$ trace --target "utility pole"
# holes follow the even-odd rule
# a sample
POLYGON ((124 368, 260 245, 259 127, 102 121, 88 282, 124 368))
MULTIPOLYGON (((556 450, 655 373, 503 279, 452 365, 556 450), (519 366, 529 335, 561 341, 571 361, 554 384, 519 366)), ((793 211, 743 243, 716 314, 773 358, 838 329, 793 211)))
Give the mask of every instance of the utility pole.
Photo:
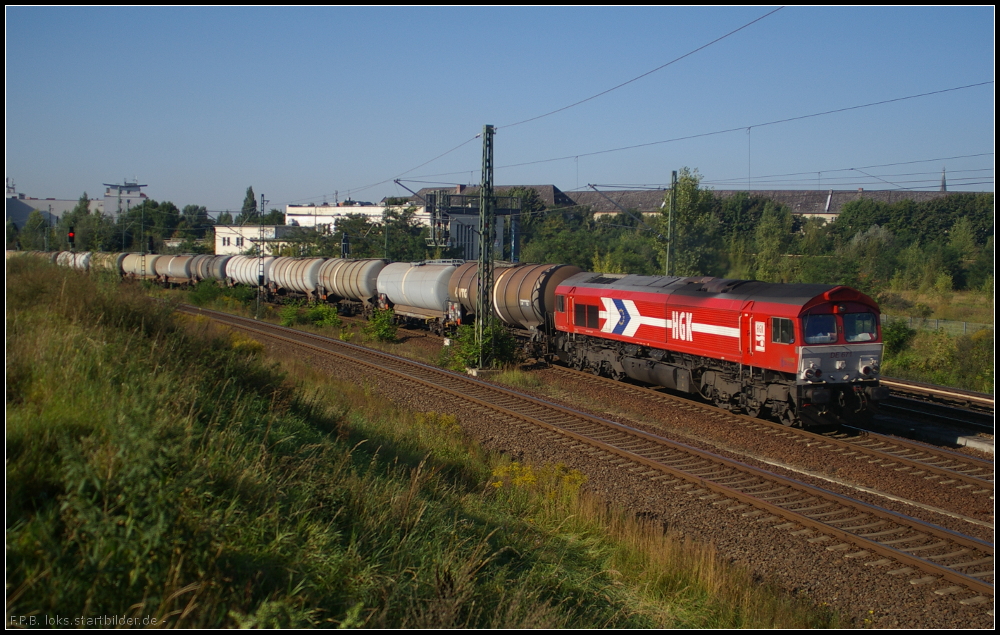
POLYGON ((384 244, 384 258, 389 261, 389 235, 388 212, 388 206, 385 206, 383 213, 384 244))
POLYGON ((676 206, 677 170, 672 171, 670 203, 668 219, 667 247, 665 271, 665 275, 670 276, 670 258, 672 243, 672 221, 676 206))
POLYGON ((123 220, 119 211, 119 215, 118 219, 120 223, 121 222, 123 230, 123 236, 122 251, 125 252, 126 250, 126 233, 128 218, 128 212, 123 220))
POLYGON ((140 279, 145 279, 145 248, 144 223, 144 212, 146 204, 145 200, 143 200, 140 215, 140 279))
POLYGON ((260 194, 261 205, 258 211, 258 222, 259 228, 257 245, 258 255, 258 284, 257 305, 255 315, 255 319, 259 319, 264 286, 264 260, 263 251, 264 241, 263 218, 263 211, 267 202, 264 198, 264 194, 260 194))
POLYGON ((480 236, 476 332, 476 340, 479 351, 479 368, 486 368, 492 361, 492 350, 486 351, 486 335, 492 322, 493 268, 493 249, 495 226, 495 215, 493 189, 493 136, 496 129, 491 125, 483 125, 483 146, 482 175, 480 193, 480 236))

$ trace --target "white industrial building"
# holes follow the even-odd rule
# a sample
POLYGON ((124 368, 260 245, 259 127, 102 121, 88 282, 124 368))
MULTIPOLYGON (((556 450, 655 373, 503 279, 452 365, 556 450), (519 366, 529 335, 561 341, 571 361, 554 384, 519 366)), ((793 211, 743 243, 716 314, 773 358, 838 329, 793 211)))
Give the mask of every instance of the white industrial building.
POLYGON ((316 227, 321 233, 332 233, 335 229, 336 222, 350 215, 358 215, 366 217, 371 223, 381 223, 385 214, 386 210, 400 212, 407 209, 414 209, 416 222, 420 225, 425 226, 430 224, 430 213, 425 206, 415 205, 395 206, 341 203, 334 205, 325 204, 317 205, 313 204, 305 205, 286 205, 285 222, 289 225, 296 224, 302 227, 316 227))
POLYGON ((236 255, 245 254, 263 239, 263 251, 265 255, 274 255, 278 249, 289 243, 279 240, 294 231, 295 227, 283 226, 231 225, 215 225, 215 255, 236 255))

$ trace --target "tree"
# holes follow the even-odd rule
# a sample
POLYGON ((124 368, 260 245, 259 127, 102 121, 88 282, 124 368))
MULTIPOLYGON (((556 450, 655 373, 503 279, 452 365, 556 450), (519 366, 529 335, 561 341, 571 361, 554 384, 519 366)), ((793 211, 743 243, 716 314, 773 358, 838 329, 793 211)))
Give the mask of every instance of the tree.
POLYGON ((791 239, 792 215, 786 207, 769 202, 764 208, 762 216, 757 226, 755 234, 755 241, 757 249, 755 258, 756 272, 756 278, 763 281, 772 282, 787 282, 786 253, 791 239))
POLYGON ((233 218, 229 211, 225 211, 220 213, 216 221, 216 225, 233 225, 233 218))
MULTIPOLYGON (((854 270, 853 284, 863 291, 875 292, 888 287, 894 273, 896 261, 894 247, 895 239, 891 231, 874 224, 869 230, 859 232, 845 245, 838 251, 838 255, 849 269, 854 270)), ((841 283, 851 283, 851 280, 842 280, 841 283)))
MULTIPOLYGON (((723 232, 712 191, 700 189, 701 175, 684 166, 679 173, 676 190, 675 213, 673 218, 672 245, 670 253, 670 274, 686 276, 701 275, 720 275, 724 272, 723 261, 723 232)), ((663 211, 659 215, 659 232, 667 237, 668 219, 668 209, 670 205, 670 195, 668 191, 663 211)))
POLYGON ((75 251, 110 250, 115 247, 116 243, 114 239, 117 234, 114 221, 108 216, 99 211, 92 213, 90 209, 90 201, 85 191, 75 207, 61 218, 57 226, 59 241, 54 247, 61 243, 64 249, 70 249, 65 237, 70 227, 73 227, 76 235, 74 247, 75 251))
POLYGON ((48 247, 55 247, 55 242, 52 237, 49 225, 42 213, 36 209, 31 212, 28 217, 23 228, 19 233, 18 239, 23 250, 44 250, 46 247, 46 237, 48 234, 48 247))
POLYGON ((6 249, 11 250, 17 249, 19 245, 19 230, 16 224, 13 220, 8 219, 6 225, 6 249))
POLYGON ((184 230, 184 237, 203 238, 208 230, 212 227, 213 223, 205 206, 188 205, 183 208, 181 213, 184 230))
POLYGON ((259 215, 255 196, 252 186, 247 188, 246 195, 242 207, 240 215, 236 219, 235 224, 239 225, 254 224, 258 223, 258 219, 259 215))
POLYGON ((279 209, 273 208, 268 213, 263 216, 261 223, 265 225, 285 225, 285 213, 279 209))
POLYGON ((531 240, 534 231, 538 224, 543 220, 546 207, 535 189, 520 186, 510 188, 501 195, 520 199, 520 215, 511 218, 519 223, 519 250, 523 255, 527 242, 531 240))

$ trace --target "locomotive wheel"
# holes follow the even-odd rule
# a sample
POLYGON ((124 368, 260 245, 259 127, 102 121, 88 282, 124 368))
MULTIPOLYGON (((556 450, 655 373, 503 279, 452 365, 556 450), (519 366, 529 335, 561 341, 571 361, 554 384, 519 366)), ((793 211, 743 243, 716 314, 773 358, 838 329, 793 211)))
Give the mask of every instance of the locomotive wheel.
POLYGON ((752 402, 744 406, 744 408, 746 415, 755 418, 759 417, 762 409, 762 405, 758 402, 752 402))
POLYGON ((783 425, 790 427, 794 427, 797 422, 795 417, 793 408, 789 407, 785 407, 787 408, 780 414, 779 418, 779 422, 783 425))

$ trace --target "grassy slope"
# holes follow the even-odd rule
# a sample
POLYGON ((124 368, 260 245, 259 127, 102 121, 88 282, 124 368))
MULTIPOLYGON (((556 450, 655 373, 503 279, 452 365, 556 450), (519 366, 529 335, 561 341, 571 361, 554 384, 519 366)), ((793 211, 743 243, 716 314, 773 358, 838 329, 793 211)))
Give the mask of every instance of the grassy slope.
POLYGON ((7 615, 153 618, 172 626, 645 627, 830 626, 832 617, 774 595, 747 574, 720 564, 709 547, 683 544, 580 493, 582 476, 558 466, 528 467, 485 456, 447 415, 397 411, 362 386, 330 383, 308 368, 290 365, 281 371, 260 358, 260 344, 228 335, 201 320, 174 321, 166 306, 150 303, 141 289, 20 260, 8 261, 7 332, 7 615))

